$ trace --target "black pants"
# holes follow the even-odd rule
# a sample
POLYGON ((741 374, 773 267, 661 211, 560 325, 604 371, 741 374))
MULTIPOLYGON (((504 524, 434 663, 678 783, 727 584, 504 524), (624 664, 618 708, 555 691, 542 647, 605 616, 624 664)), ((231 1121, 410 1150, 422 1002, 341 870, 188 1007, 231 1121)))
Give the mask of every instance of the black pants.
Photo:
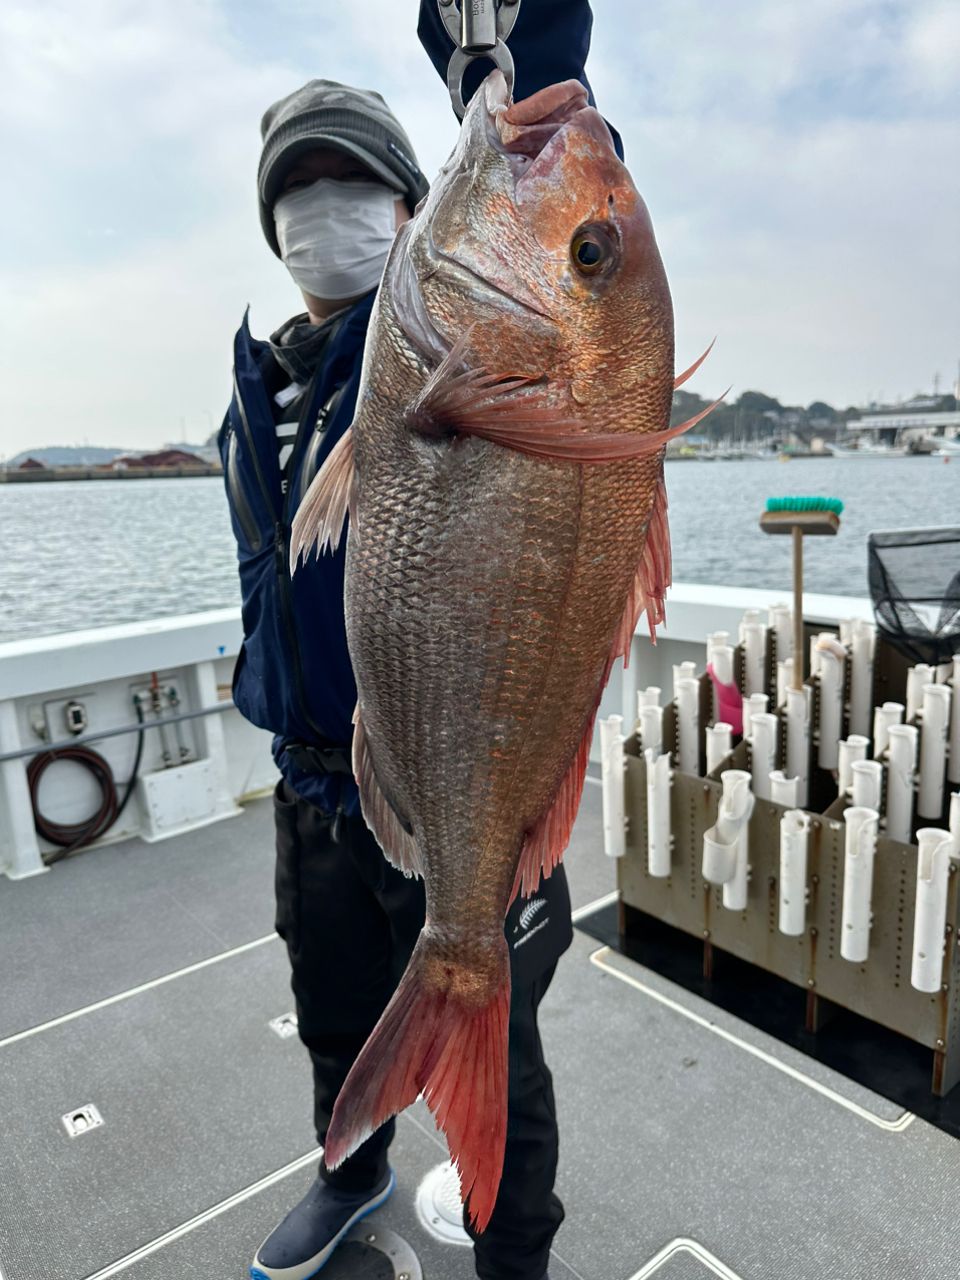
MULTIPOLYGON (((322 1145, 340 1087, 403 974, 424 920, 423 883, 406 878, 389 864, 360 817, 342 822, 338 842, 332 839, 332 819, 280 782, 275 799, 277 842, 277 929, 289 949, 300 1036, 313 1062, 316 1131, 322 1145)), ((551 1242, 563 1219, 563 1208, 553 1189, 557 1165, 558 1139, 551 1075, 545 1063, 537 1023, 537 1010, 554 974, 555 962, 545 971, 514 986, 510 1015, 508 1121, 504 1170, 494 1214, 485 1233, 474 1237, 477 1272, 484 1280, 539 1280, 546 1273, 551 1242)), ((387 1173, 387 1151, 395 1131, 395 1121, 389 1121, 334 1173, 321 1166, 320 1176, 339 1188, 361 1191, 374 1188, 387 1173)))

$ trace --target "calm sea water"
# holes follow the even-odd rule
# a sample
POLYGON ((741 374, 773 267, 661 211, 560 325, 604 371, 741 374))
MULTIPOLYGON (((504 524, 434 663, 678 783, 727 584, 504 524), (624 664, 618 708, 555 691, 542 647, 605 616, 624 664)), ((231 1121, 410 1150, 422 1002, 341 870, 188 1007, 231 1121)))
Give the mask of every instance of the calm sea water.
MULTIPOLYGON (((213 478, 123 482, 50 483, 0 486, 0 641, 186 613, 239 604, 235 552, 221 480, 213 478)), ((960 523, 960 459, 910 458, 892 460, 866 459, 667 463, 675 580, 769 588, 781 596, 789 587, 789 541, 760 534, 757 520, 768 495, 816 494, 840 497, 846 503, 841 532, 836 538, 807 540, 806 583, 811 591, 851 595, 866 595, 866 535, 876 529, 960 523)))

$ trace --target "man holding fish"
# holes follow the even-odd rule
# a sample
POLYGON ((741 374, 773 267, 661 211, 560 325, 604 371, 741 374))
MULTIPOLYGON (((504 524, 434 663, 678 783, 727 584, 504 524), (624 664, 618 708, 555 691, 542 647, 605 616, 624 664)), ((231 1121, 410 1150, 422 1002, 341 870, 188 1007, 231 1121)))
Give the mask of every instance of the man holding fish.
MULTIPOLYGON (((558 1139, 552 1085, 537 1030, 537 1009, 571 936, 569 900, 560 860, 577 810, 599 694, 642 609, 657 622, 670 569, 661 463, 672 396, 673 345, 669 294, 644 206, 618 157, 619 142, 590 105, 583 71, 592 20, 588 0, 524 0, 509 6, 518 79, 513 101, 503 76, 462 58, 456 81, 469 105, 459 145, 430 194, 405 133, 378 94, 315 80, 266 111, 258 185, 263 233, 303 294, 306 310, 261 343, 243 322, 235 343, 235 393, 219 439, 240 561, 245 639, 233 693, 246 718, 276 733, 277 928, 289 948, 301 1038, 313 1058, 316 1132, 326 1151, 312 1189, 259 1248, 250 1273, 258 1280, 304 1280, 321 1269, 352 1224, 387 1200, 395 1181, 387 1160, 394 1115, 423 1094, 445 1133, 459 1171, 478 1274, 486 1280, 543 1280, 563 1209, 553 1190, 558 1139), (334 552, 308 556, 316 539, 334 552), (349 511, 349 552, 340 532, 349 511)), ((441 74, 451 56, 444 0, 422 0, 419 35, 441 74)))

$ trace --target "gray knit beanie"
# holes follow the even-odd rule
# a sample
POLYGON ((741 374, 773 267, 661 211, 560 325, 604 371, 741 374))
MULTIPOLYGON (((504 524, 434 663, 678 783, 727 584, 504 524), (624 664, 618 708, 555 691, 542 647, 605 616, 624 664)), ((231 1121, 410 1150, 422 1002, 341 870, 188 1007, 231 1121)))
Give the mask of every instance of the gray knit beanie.
POLYGON ((329 147, 355 156, 387 185, 404 196, 411 211, 428 190, 428 183, 421 172, 408 137, 379 94, 326 80, 314 80, 269 107, 260 123, 263 146, 258 175, 258 187, 261 223, 267 240, 276 256, 281 256, 275 228, 273 208, 287 174, 300 154, 321 147, 329 147))

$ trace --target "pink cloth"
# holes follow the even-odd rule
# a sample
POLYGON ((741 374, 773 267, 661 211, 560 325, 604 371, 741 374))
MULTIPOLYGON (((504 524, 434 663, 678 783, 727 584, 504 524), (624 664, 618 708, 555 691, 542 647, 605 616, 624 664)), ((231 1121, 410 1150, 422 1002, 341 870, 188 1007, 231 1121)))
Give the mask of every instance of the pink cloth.
POLYGON ((713 683, 717 698, 718 710, 718 720, 730 724, 733 734, 742 736, 743 730, 743 705, 742 696, 736 684, 732 683, 728 684, 720 681, 714 671, 711 663, 707 667, 707 673, 713 683))

